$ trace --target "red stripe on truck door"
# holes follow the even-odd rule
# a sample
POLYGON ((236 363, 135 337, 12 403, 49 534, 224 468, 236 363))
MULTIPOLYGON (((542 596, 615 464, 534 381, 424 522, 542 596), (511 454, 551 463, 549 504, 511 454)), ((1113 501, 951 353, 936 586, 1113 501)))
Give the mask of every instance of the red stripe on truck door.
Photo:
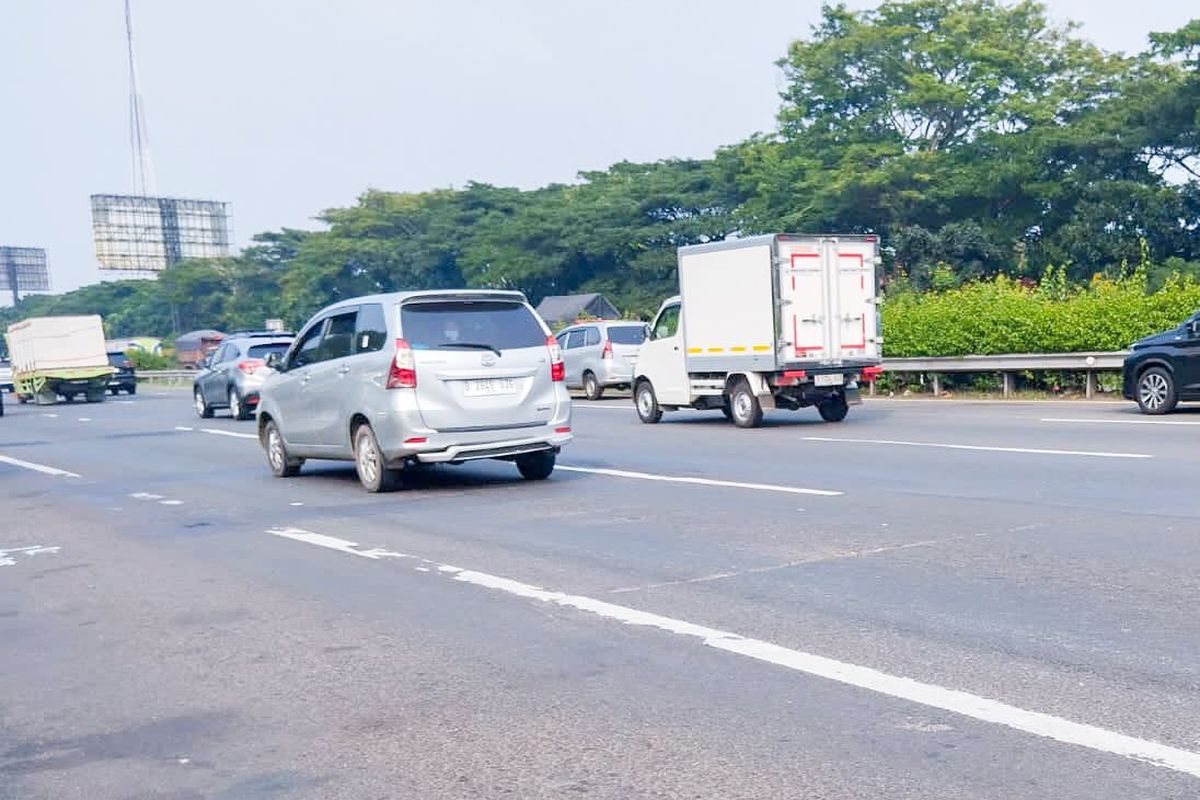
POLYGON ((802 253, 793 252, 791 255, 791 269, 792 273, 791 278, 791 287, 794 291, 796 288, 795 270, 797 269, 796 264, 796 259, 801 258, 820 258, 820 253, 802 253))

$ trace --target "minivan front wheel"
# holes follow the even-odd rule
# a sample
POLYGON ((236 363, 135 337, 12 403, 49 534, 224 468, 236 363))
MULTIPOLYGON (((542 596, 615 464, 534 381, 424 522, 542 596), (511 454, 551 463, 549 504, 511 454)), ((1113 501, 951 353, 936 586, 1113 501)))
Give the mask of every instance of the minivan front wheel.
POLYGON ((275 420, 268 420, 263 431, 263 444, 272 473, 277 477, 285 478, 297 476, 303 463, 303 459, 295 459, 290 456, 275 420))
POLYGON ((556 454, 552 451, 542 451, 518 456, 515 460, 516 465, 522 477, 528 480, 544 480, 552 474, 556 463, 556 454))
POLYGON ((360 482, 368 492, 375 493, 390 491, 398 485, 398 471, 390 469, 373 431, 369 424, 364 423, 356 429, 354 438, 355 466, 360 482))
POLYGON ((1165 414, 1171 412, 1177 404, 1178 400, 1173 378, 1168 371, 1160 367, 1154 367, 1145 371, 1140 377, 1137 384, 1137 401, 1140 409, 1143 413, 1153 415, 1165 414))

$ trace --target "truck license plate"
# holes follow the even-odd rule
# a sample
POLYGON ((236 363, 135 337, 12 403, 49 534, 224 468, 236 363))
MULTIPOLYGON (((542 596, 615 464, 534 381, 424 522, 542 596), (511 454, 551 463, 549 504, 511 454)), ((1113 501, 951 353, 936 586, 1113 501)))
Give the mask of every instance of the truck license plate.
POLYGON ((517 392, 516 380, 512 378, 492 378, 484 379, 468 380, 464 382, 464 396, 488 396, 513 394, 517 392))
POLYGON ((814 376, 814 384, 819 387, 840 386, 843 384, 843 374, 818 374, 814 376))

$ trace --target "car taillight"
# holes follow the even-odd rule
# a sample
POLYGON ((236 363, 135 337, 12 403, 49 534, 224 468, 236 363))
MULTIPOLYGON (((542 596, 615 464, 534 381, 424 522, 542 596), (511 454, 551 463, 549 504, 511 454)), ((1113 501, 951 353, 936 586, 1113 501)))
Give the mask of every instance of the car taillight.
POLYGON ((416 388, 417 382, 414 354, 409 344, 403 339, 397 339, 395 343, 396 352, 389 370, 388 380, 386 385, 388 389, 407 388, 416 388))
POLYGON ((552 381, 557 382, 565 381, 565 367, 563 362, 560 348, 557 339, 553 336, 548 336, 546 340, 546 345, 548 349, 550 358, 550 371, 552 381))
POLYGON ((612 343, 611 339, 606 339, 602 353, 602 359, 611 359, 613 356, 613 352, 612 343))
POLYGON ((237 366, 240 371, 247 374, 251 374, 260 368, 265 366, 265 360, 261 359, 247 359, 239 362, 237 366))

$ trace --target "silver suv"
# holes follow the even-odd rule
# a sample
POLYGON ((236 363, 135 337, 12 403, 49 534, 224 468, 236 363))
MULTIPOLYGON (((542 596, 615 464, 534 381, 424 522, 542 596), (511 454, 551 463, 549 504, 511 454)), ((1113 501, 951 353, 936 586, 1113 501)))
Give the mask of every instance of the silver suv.
POLYGON ((325 308, 309 321, 262 388, 258 420, 260 439, 272 472, 279 477, 295 476, 306 458, 353 460, 361 483, 371 493, 394 488, 404 466, 488 459, 512 460, 526 479, 544 479, 552 473, 559 448, 571 440, 571 401, 563 382, 564 370, 557 342, 519 292, 462 290, 395 293, 351 299, 325 308))
POLYGON ((228 408, 232 417, 240 421, 252 418, 258 405, 262 385, 272 370, 266 365, 270 355, 283 356, 294 341, 293 335, 277 332, 243 332, 232 334, 201 364, 202 369, 193 380, 193 400, 196 413, 201 418, 212 418, 215 409, 228 408))
POLYGON ((602 322, 578 323, 563 330, 556 336, 564 358, 567 387, 582 388, 589 400, 600 400, 606 387, 628 388, 632 379, 633 367, 647 334, 647 324, 638 322, 602 322))

